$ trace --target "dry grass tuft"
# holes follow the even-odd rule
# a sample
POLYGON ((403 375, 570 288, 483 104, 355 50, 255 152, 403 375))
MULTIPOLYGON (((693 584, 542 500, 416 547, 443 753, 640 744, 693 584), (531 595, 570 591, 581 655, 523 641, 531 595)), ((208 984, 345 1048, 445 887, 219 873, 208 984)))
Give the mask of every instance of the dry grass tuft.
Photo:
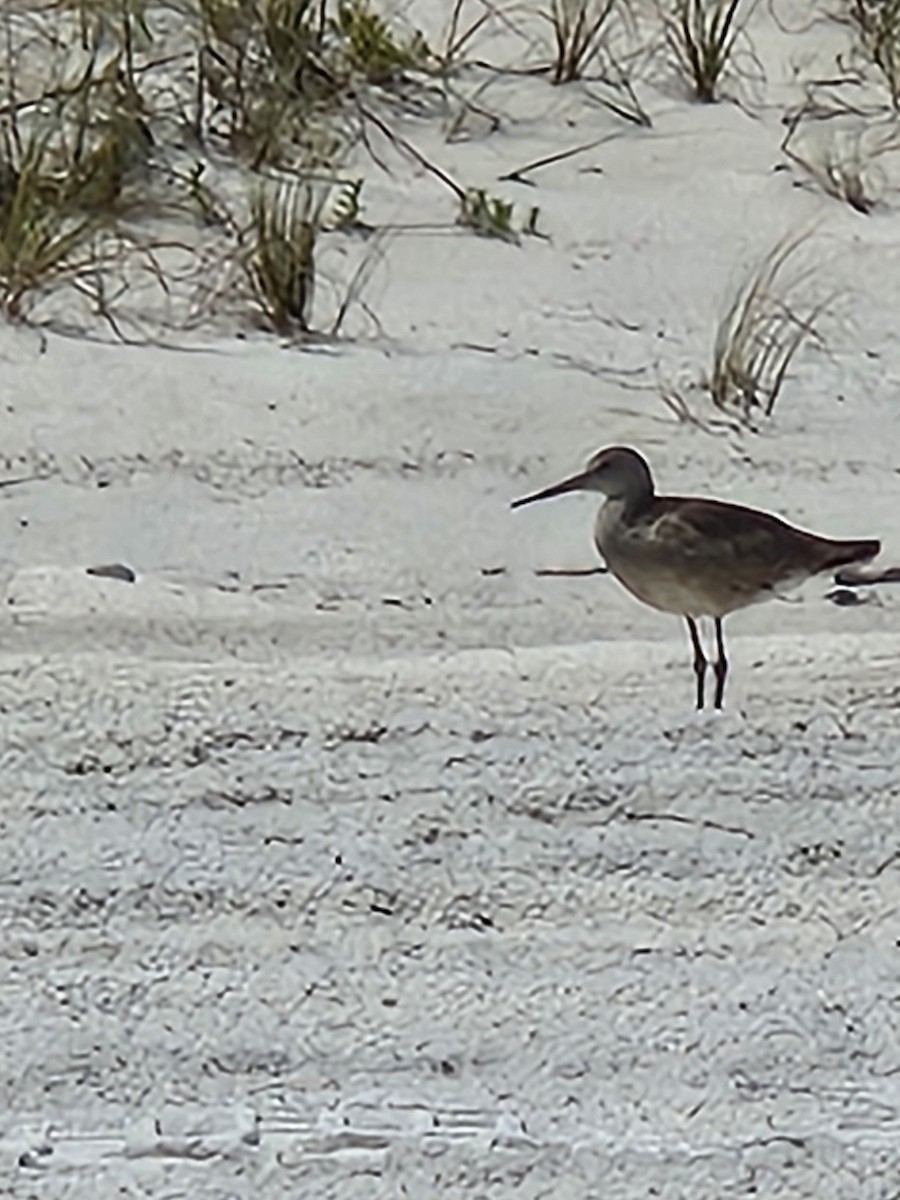
POLYGON ((822 342, 816 324, 831 300, 810 301, 808 289, 815 268, 802 265, 797 256, 808 240, 808 234, 795 234, 782 239, 746 279, 719 324, 714 342, 712 371, 708 387, 715 405, 725 411, 737 412, 744 421, 751 421, 759 415, 771 417, 791 363, 805 341, 812 339, 822 342))
POLYGON ((802 110, 789 123, 781 148, 786 157, 810 180, 828 195, 845 203, 859 213, 869 214, 875 210, 888 187, 886 166, 897 169, 892 157, 900 153, 900 128, 895 117, 886 122, 872 122, 855 119, 851 123, 832 121, 819 123, 810 130, 800 130, 802 110))
POLYGON ((407 72, 424 68, 431 57, 429 47, 420 32, 416 31, 408 38, 402 39, 393 32, 384 18, 365 0, 343 0, 338 5, 332 27, 342 46, 341 52, 349 69, 368 83, 385 86, 395 82, 407 72))
POLYGON ((711 103, 718 99, 719 86, 733 59, 736 42, 757 0, 675 0, 670 6, 662 9, 666 41, 677 67, 688 82, 696 99, 704 103, 711 103))
POLYGON ((145 168, 153 143, 121 72, 118 56, 102 65, 92 56, 83 70, 63 88, 56 83, 34 102, 11 103, 0 141, 0 305, 7 319, 24 319, 31 299, 59 285, 75 281, 108 251, 100 249, 104 234, 114 231, 119 217, 138 201, 136 195, 125 196, 125 189, 145 168))
MULTIPOLYGON (((320 277, 319 256, 323 235, 355 230, 365 243, 372 230, 360 220, 361 179, 341 179, 334 177, 285 175, 258 179, 250 195, 250 227, 243 239, 249 252, 243 258, 244 276, 250 282, 251 295, 267 326, 282 335, 337 336, 351 307, 359 303, 371 317, 361 295, 382 254, 376 237, 350 277, 342 286, 330 279, 325 280, 334 296, 334 312, 320 311, 318 324, 314 319, 314 302, 320 277)), ((316 307, 327 310, 328 303, 316 307)))
POLYGON ((259 184, 251 198, 252 244, 251 277, 256 298, 273 328, 280 333, 310 330, 316 271, 315 255, 316 245, 322 226, 323 199, 311 183, 296 179, 266 180, 259 184))
POLYGON ((25 316, 27 300, 32 294, 71 279, 91 256, 90 247, 99 229, 99 221, 61 201, 56 181, 47 169, 48 140, 34 135, 20 154, 13 153, 9 143, 5 146, 0 167, 0 306, 6 319, 18 320, 25 316))
POLYGON ((555 57, 553 67, 553 83, 560 84, 570 82, 581 78, 588 67, 598 54, 607 35, 612 15, 620 0, 552 0, 551 7, 546 15, 552 26, 555 46, 555 57))
POLYGON ((900 109, 900 0, 850 0, 848 18, 857 31, 860 46, 866 56, 879 70, 889 90, 893 109, 900 109))
POLYGON ((301 161, 306 168, 315 156, 321 165, 338 154, 341 135, 335 116, 360 86, 373 85, 385 88, 401 82, 408 71, 425 68, 431 53, 419 33, 401 39, 367 0, 339 0, 333 7, 320 0, 198 0, 201 15, 197 105, 194 123, 198 137, 222 131, 230 145, 256 171, 265 166, 290 167, 301 161))

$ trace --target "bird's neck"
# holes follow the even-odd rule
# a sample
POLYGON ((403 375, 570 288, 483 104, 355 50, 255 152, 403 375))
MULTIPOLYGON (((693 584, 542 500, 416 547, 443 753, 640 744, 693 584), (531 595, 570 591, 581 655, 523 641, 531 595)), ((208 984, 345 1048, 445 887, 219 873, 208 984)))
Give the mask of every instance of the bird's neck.
POLYGON ((607 523, 616 523, 629 524, 638 519, 653 504, 654 496, 652 489, 640 488, 626 494, 607 498, 601 509, 607 523))
POLYGON ((639 517, 640 509, 634 510, 625 497, 607 498, 598 511, 595 523, 595 541, 604 557, 614 555, 619 544, 627 535, 629 529, 639 517))

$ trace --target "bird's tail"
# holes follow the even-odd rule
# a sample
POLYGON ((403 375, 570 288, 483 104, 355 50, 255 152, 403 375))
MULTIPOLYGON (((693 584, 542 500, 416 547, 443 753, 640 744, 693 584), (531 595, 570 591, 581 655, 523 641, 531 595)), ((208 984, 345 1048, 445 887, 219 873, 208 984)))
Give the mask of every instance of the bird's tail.
POLYGON ((874 540, 840 540, 831 541, 828 548, 823 557, 819 571, 831 571, 850 564, 869 561, 877 556, 881 550, 881 542, 874 540))

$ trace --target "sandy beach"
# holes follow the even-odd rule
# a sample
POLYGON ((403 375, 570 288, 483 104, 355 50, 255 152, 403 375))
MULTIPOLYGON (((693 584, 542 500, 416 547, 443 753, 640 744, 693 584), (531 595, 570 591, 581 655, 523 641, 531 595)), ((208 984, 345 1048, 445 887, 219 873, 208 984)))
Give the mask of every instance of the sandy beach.
MULTIPOLYGON (((891 1197, 899 1169, 900 586, 873 583, 834 603, 828 578, 728 620, 732 672, 726 711, 696 713, 684 625, 633 601, 599 565, 590 539, 595 497, 577 496, 511 513, 511 500, 576 470, 601 445, 632 444, 649 458, 662 490, 753 504, 832 537, 880 537, 883 565, 900 565, 898 182, 890 153, 872 159, 870 213, 830 196, 781 151, 786 120, 847 47, 849 29, 792 4, 755 9, 746 31, 753 62, 712 105, 695 104, 663 55, 636 57, 634 86, 650 126, 615 117, 587 82, 555 87, 542 75, 469 67, 458 87, 498 118, 498 129, 470 111, 465 136, 448 140, 446 117, 382 105, 384 120, 454 178, 538 211, 536 231, 514 244, 457 226, 449 190, 389 141, 356 150, 368 225, 391 228, 365 293, 342 338, 298 340, 222 320, 121 341, 101 322, 68 328, 62 291, 26 322, 0 325, 0 558, 6 602, 0 613, 3 972, 1 1190, 13 1197, 522 1197, 891 1197), (743 279, 783 237, 803 231, 804 302, 823 306, 768 418, 721 411, 707 393, 716 325, 743 279), (507 180, 529 164, 589 142, 593 147, 507 180), (133 582, 88 571, 127 564, 133 582)), ((804 126, 805 146, 892 119, 882 83, 870 78, 848 86, 858 113, 804 126)), ((547 33, 489 21, 473 44, 472 58, 521 65, 540 58, 547 33)), ((361 252, 360 236, 334 233, 323 250, 325 280, 361 252)), ((432 38, 446 14, 426 0, 396 13, 432 38)))

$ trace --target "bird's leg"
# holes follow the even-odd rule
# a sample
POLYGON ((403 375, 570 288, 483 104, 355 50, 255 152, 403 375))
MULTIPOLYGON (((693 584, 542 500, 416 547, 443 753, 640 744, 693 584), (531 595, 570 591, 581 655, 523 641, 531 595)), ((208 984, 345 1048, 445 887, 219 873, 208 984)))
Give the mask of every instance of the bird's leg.
POLYGON ((698 710, 703 709, 704 704, 705 675, 708 664, 704 652, 695 620, 690 617, 686 617, 694 654, 693 667, 696 678, 697 695, 696 706, 698 710))
POLYGON ((722 709, 726 678, 728 670, 728 663, 725 650, 722 618, 716 617, 715 624, 717 659, 714 665, 714 671, 716 680, 715 703, 715 709, 722 709))

